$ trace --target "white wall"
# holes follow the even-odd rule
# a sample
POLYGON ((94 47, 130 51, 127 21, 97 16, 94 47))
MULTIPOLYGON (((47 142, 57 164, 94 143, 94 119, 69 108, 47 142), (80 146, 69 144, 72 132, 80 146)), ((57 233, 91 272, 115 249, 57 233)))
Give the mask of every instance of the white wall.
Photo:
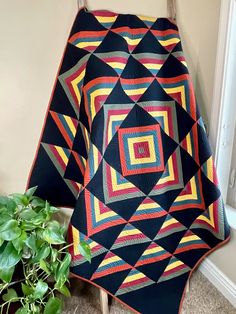
MULTIPOLYGON (((77 0, 0 0, 0 121, 0 193, 9 193, 24 190, 27 178, 36 148, 52 87, 68 34, 77 10, 77 0)), ((212 94, 220 4, 220 0, 179 0, 177 4, 178 14, 178 22, 182 38, 185 53, 194 84, 196 88, 196 93, 205 122, 210 119, 212 94)), ((102 8, 118 12, 162 16, 166 16, 166 0, 148 0, 144 1, 130 0, 109 1, 105 0, 91 0, 87 2, 90 9, 102 8)), ((236 284, 236 274, 231 258, 226 257, 236 256, 234 245, 235 239, 212 255, 212 259, 236 284)))

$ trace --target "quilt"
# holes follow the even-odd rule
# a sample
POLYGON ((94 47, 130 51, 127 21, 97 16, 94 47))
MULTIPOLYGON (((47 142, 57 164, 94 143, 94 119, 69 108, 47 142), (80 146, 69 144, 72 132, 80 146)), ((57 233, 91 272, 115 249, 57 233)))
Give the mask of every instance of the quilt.
POLYGON ((183 51, 178 26, 171 19, 119 13, 103 10, 88 11, 84 6, 78 12, 69 35, 56 78, 35 157, 29 177, 27 187, 38 185, 37 195, 56 206, 71 207, 72 215, 68 231, 68 242, 73 244, 70 250, 72 257, 71 272, 76 276, 106 291, 136 313, 151 314, 180 314, 187 281, 194 270, 204 257, 230 239, 230 233, 211 149, 199 107, 196 101, 193 86, 183 51), (85 240, 90 246, 92 259, 90 264, 80 253, 78 243, 85 240))

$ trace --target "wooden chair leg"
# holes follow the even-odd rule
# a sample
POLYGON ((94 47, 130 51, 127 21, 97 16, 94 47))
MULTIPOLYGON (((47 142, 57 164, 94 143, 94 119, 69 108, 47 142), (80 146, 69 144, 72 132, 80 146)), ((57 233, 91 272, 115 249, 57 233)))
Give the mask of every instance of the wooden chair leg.
POLYGON ((190 289, 190 280, 188 280, 186 286, 186 293, 189 293, 190 289))
POLYGON ((100 303, 102 314, 109 314, 108 296, 108 295, 104 290, 100 289, 100 303))

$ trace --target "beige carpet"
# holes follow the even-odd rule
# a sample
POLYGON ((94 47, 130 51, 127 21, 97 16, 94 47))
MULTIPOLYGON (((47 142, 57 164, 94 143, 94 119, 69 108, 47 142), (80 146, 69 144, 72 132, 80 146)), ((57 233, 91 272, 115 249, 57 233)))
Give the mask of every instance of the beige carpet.
MULTIPOLYGON (((221 294, 199 271, 195 271, 192 276, 190 282, 190 292, 186 294, 183 305, 182 314, 236 314, 236 310, 221 294)), ((101 314, 99 299, 99 289, 87 283, 82 282, 77 279, 73 279, 71 284, 72 294, 72 298, 65 299, 64 314, 101 314)), ((130 314, 131 312, 124 306, 114 299, 112 299, 112 303, 110 309, 110 314, 130 314)), ((159 312, 154 310, 153 314, 157 314, 159 312)))

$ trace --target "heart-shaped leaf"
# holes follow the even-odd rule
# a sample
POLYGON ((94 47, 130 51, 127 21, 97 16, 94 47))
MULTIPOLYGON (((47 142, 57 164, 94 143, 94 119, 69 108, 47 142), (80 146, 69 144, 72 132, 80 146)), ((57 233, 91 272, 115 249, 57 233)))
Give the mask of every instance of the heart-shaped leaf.
POLYGON ((21 254, 18 253, 11 242, 8 242, 5 247, 4 244, 0 249, 0 269, 10 268, 14 266, 19 262, 21 258, 21 254))
POLYGON ((18 297, 16 292, 15 289, 10 288, 10 289, 7 290, 7 293, 2 296, 3 301, 8 302, 6 301, 16 302, 18 297))
POLYGON ((62 310, 62 302, 59 298, 55 297, 54 298, 50 298, 46 304, 44 311, 44 314, 61 314, 62 310))
POLYGON ((71 295, 70 291, 69 290, 66 285, 64 285, 60 287, 59 287, 57 283, 56 282, 55 287, 60 293, 61 293, 67 297, 70 297, 71 295))
POLYGON ((22 292, 23 292, 25 296, 27 296, 33 294, 34 290, 33 288, 23 283, 21 283, 22 292))
POLYGON ((48 289, 48 284, 45 282, 41 280, 39 280, 36 285, 33 296, 35 300, 36 299, 41 299, 47 291, 48 289))
POLYGON ((0 269, 0 279, 3 279, 1 280, 7 283, 10 283, 12 279, 13 273, 14 275, 15 268, 14 266, 9 268, 0 269))
POLYGON ((35 186, 30 188, 24 193, 24 194, 30 199, 34 194, 37 189, 37 186, 35 186))
POLYGON ((18 193, 14 193, 10 195, 14 198, 13 199, 17 205, 21 205, 26 206, 29 204, 29 201, 26 195, 18 193))
POLYGON ((26 233, 23 229, 22 231, 20 237, 16 238, 17 239, 12 240, 12 243, 15 248, 19 254, 21 252, 25 244, 25 239, 26 241, 27 235, 26 233))
POLYGON ((35 235, 33 234, 32 234, 26 239, 25 243, 34 253, 37 252, 38 248, 37 247, 36 240, 37 240, 35 235))
POLYGON ((61 244, 65 243, 65 241, 64 237, 61 233, 61 227, 59 223, 55 221, 51 221, 53 222, 48 223, 47 229, 44 230, 43 235, 44 240, 51 244, 61 244))
POLYGON ((47 245, 43 245, 38 251, 36 255, 33 259, 33 262, 39 262, 41 260, 45 260, 48 256, 50 254, 50 250, 51 250, 49 246, 46 244, 47 245))
POLYGON ((21 235, 21 230, 18 226, 18 222, 15 220, 11 219, 11 220, 6 221, 6 223, 1 225, 0 228, 0 238, 7 241, 11 241, 17 238, 21 235))
POLYGON ((27 307, 22 307, 18 309, 15 314, 28 314, 29 313, 27 307))

